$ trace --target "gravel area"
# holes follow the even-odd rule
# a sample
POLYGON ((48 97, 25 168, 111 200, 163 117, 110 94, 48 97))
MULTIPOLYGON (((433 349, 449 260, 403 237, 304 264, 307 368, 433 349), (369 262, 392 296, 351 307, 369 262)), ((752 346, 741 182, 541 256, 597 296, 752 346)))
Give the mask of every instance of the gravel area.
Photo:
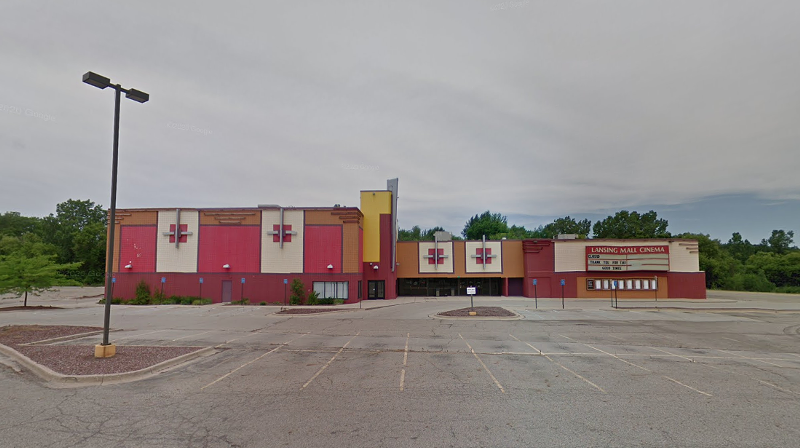
POLYGON ((117 346, 115 356, 110 358, 94 358, 94 346, 73 346, 69 345, 49 346, 38 345, 14 347, 18 351, 38 363, 46 366, 56 372, 68 375, 84 375, 107 374, 130 372, 146 368, 179 356, 199 350, 204 347, 175 347, 153 346, 117 346))
POLYGON ((102 330, 102 327, 21 325, 19 326, 8 326, 0 328, 0 343, 10 347, 34 361, 56 372, 67 375, 87 375, 121 373, 140 370, 182 355, 202 349, 203 347, 134 346, 117 346, 115 357, 98 359, 94 357, 94 345, 43 345, 27 346, 23 344, 61 337, 102 330))
POLYGON ((308 308, 304 309, 286 309, 281 311, 275 314, 311 314, 328 312, 337 311, 341 311, 338 309, 312 309, 308 308))
POLYGON ((438 313, 438 315, 452 317, 469 317, 469 311, 476 311, 477 316, 490 317, 512 317, 516 316, 514 313, 500 307, 490 307, 480 306, 482 307, 465 308, 454 310, 438 313))
POLYGON ((28 305, 30 306, 18 306, 0 307, 0 312, 7 311, 32 311, 51 310, 62 309, 64 308, 52 306, 45 306, 41 305, 35 306, 28 305))

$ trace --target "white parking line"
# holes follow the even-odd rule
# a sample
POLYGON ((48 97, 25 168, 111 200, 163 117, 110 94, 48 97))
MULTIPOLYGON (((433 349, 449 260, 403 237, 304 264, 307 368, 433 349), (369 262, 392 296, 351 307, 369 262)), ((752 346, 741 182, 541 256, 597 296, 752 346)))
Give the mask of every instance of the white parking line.
POLYGON ((687 385, 679 381, 669 377, 662 375, 662 376, 668 380, 683 386, 689 389, 699 393, 703 395, 711 397, 712 396, 710 393, 704 392, 702 391, 687 385))
POLYGON ((335 355, 320 369, 301 387, 301 390, 305 389, 308 385, 322 373, 335 359, 350 343, 355 337, 359 335, 360 332, 357 332, 354 336, 350 338, 346 344, 337 351, 335 355))
POLYGON ((403 391, 404 389, 405 367, 407 366, 408 352, 408 347, 410 335, 410 333, 407 333, 407 339, 405 345, 404 355, 403 362, 403 369, 401 370, 400 385, 400 391, 403 391))
POLYGON ((196 334, 186 336, 179 338, 173 339, 172 342, 173 342, 188 338, 205 334, 212 332, 210 331, 212 330, 208 331, 207 331, 196 334))
POLYGON ((505 390, 496 378, 475 352, 473 348, 469 345, 459 332, 459 336, 465 343, 471 351, 473 355, 479 362, 487 372, 501 392, 505 394, 505 390))
POLYGON ((739 358, 757 361, 760 362, 770 365, 783 368, 786 366, 784 366, 766 361, 762 361, 764 360, 758 358, 748 357, 727 351, 726 350, 716 349, 716 350, 721 352, 730 354, 739 358))
POLYGON ((291 342, 295 339, 301 338, 306 335, 304 334, 296 338, 288 341, 269 351, 254 359, 242 365, 226 374, 206 385, 200 388, 202 390, 226 378, 237 371, 256 361, 278 350, 291 342))
POLYGON ((588 347, 617 359, 625 363, 643 370, 650 372, 652 372, 651 370, 625 360, 611 353, 602 350, 592 346, 588 344, 582 344, 588 347))
POLYGON ((144 333, 134 334, 119 338, 116 338, 115 341, 117 341, 130 338, 135 337, 161 332, 168 331, 166 330, 154 330, 156 331, 152 331, 144 333))
POLYGON ((555 361, 551 358, 532 345, 526 342, 522 341, 510 333, 509 335, 513 338, 518 341, 524 343, 534 350, 538 351, 539 355, 542 355, 551 362, 566 370, 585 382, 594 387, 606 395, 606 391, 594 383, 563 365, 555 361))

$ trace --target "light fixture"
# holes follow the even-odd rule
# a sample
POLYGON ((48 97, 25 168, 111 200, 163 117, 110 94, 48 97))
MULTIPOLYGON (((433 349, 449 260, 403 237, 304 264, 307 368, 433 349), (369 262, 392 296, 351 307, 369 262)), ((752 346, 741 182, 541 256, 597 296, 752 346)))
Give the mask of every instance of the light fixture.
POLYGON ((327 269, 333 269, 333 265, 331 264, 330 263, 327 267, 327 269))
POLYGON ((376 270, 380 269, 379 268, 379 267, 378 265, 374 265, 373 269, 376 270))
POLYGON ((230 269, 230 265, 229 264, 225 264, 221 267, 224 269, 230 269))
POLYGON ((132 269, 132 262, 129 261, 129 264, 125 265, 124 268, 127 269, 132 269))

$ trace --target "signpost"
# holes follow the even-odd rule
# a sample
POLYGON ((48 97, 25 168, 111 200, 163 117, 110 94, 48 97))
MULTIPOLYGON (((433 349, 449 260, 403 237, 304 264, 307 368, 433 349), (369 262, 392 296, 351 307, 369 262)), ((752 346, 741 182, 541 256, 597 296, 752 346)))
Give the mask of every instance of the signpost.
POLYGON ((162 277, 161 280, 161 292, 160 292, 162 299, 163 297, 163 293, 164 285, 166 282, 166 277, 162 277))
POLYGON ((202 277, 200 277, 199 280, 199 298, 202 299, 202 289, 203 281, 204 281, 202 277))
POLYGON ((283 280, 285 292, 284 299, 284 307, 286 307, 287 303, 287 289, 288 279, 285 279, 283 280))
POLYGON ((563 279, 562 278, 560 282, 561 286, 562 306, 562 308, 563 310, 565 306, 564 303, 564 294, 565 280, 563 279))
POLYGON ((656 308, 658 308, 657 301, 657 276, 654 276, 653 282, 652 287, 653 285, 654 294, 655 296, 656 308))
POLYGON ((240 302, 243 307, 244 304, 243 294, 244 292, 245 278, 241 278, 241 285, 242 283, 240 298, 240 302))
POLYGON ((470 309, 474 309, 474 306, 473 297, 476 293, 476 287, 472 286, 468 287, 467 288, 467 293, 470 297, 471 305, 470 309))
POLYGON ((618 282, 617 280, 613 280, 612 283, 615 301, 616 302, 616 306, 618 309, 618 296, 617 292, 618 286, 618 282))
POLYGON ((537 279, 533 279, 534 292, 535 298, 535 308, 538 309, 538 298, 537 283, 537 279))

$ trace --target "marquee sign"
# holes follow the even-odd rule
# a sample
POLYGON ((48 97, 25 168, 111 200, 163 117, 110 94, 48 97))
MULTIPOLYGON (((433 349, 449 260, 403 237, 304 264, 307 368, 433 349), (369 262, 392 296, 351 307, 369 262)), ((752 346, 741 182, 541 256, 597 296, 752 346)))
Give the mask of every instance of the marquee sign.
POLYGON ((586 246, 587 263, 586 271, 604 271, 609 272, 632 271, 669 271, 669 245, 654 245, 652 246, 586 246))

